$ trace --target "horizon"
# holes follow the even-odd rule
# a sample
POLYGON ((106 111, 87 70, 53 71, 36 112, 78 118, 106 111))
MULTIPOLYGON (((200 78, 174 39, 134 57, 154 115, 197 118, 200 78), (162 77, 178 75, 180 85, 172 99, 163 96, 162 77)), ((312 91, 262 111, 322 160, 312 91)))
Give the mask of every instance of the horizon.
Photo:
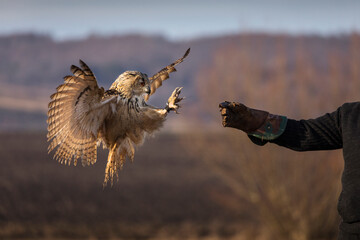
POLYGON ((33 36, 38 37, 43 37, 51 39, 52 41, 61 43, 62 42, 85 41, 92 38, 96 38, 103 39, 115 37, 115 38, 130 37, 161 38, 168 42, 182 42, 195 41, 205 39, 214 39, 228 37, 234 37, 244 35, 262 36, 260 35, 269 36, 273 36, 300 37, 310 37, 329 38, 346 37, 354 34, 356 35, 360 35, 360 30, 355 30, 357 31, 345 32, 331 33, 327 34, 315 33, 300 33, 278 32, 254 31, 243 32, 233 33, 226 33, 217 35, 215 34, 209 35, 195 36, 191 38, 185 39, 175 39, 170 37, 163 34, 149 33, 134 32, 114 33, 110 34, 92 33, 87 35, 81 36, 76 36, 65 38, 60 39, 53 35, 48 33, 36 32, 26 32, 0 33, 0 38, 23 37, 33 36))

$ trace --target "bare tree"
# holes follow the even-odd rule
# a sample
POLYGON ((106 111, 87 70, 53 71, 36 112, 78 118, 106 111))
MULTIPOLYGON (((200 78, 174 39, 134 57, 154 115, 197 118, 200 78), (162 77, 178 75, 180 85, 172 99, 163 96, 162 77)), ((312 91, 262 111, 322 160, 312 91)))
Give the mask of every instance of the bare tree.
MULTIPOLYGON (((201 97, 200 106, 217 126, 211 129, 206 129, 190 140, 192 152, 207 163, 209 167, 231 190, 232 194, 222 197, 234 199, 229 207, 241 215, 248 216, 245 220, 258 225, 263 238, 270 239, 335 239, 339 220, 336 209, 337 199, 340 189, 340 179, 343 163, 340 151, 322 152, 298 153, 269 144, 263 147, 259 147, 251 143, 245 134, 233 129, 224 129, 220 132, 220 118, 217 107, 218 103, 224 100, 240 101, 252 107, 265 109, 278 114, 284 114, 294 118, 308 118, 333 110, 343 102, 358 97, 359 80, 359 36, 355 34, 351 38, 348 50, 334 47, 325 55, 315 56, 301 38, 297 38, 295 56, 291 56, 285 44, 291 37, 281 36, 277 38, 276 49, 273 54, 267 53, 263 47, 266 42, 254 43, 251 36, 242 36, 239 41, 218 48, 214 55, 212 64, 204 68, 197 76, 198 89, 201 97), (319 59, 328 65, 323 69, 317 68, 319 59), (266 63, 256 64, 257 61, 269 61, 266 63), (268 68, 258 67, 264 65, 268 68)), ((218 198, 219 203, 226 205, 224 199, 218 198)))

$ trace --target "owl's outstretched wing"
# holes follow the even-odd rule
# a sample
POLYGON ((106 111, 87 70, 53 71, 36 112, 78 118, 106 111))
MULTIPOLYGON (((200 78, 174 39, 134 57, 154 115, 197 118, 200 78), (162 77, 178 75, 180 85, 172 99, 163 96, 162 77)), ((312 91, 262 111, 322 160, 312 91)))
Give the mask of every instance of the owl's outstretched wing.
POLYGON ((83 165, 89 165, 96 162, 96 156, 97 132, 104 120, 111 112, 110 102, 116 100, 114 96, 104 100, 104 88, 99 88, 95 77, 91 70, 84 62, 80 60, 81 68, 73 65, 71 68, 72 76, 66 76, 62 85, 58 86, 55 93, 51 95, 51 101, 48 106, 48 133, 47 135, 48 141, 52 141, 48 148, 49 152, 59 146, 54 156, 54 158, 65 164, 70 164, 73 158, 75 166, 80 158, 83 165))
POLYGON ((182 62, 187 57, 190 52, 190 48, 185 52, 184 56, 177 60, 171 64, 167 66, 162 69, 157 73, 150 78, 151 89, 151 93, 150 94, 145 96, 145 100, 147 101, 150 96, 155 93, 155 92, 162 84, 162 82, 169 78, 169 74, 172 72, 176 71, 176 70, 175 66, 182 62))

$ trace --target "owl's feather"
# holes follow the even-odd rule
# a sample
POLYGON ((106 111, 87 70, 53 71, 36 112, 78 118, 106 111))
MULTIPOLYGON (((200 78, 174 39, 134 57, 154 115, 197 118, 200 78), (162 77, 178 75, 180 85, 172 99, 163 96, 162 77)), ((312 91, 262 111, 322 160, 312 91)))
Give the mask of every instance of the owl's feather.
POLYGON ((169 78, 169 74, 172 72, 173 72, 177 71, 175 67, 175 66, 184 61, 184 59, 188 56, 190 52, 190 48, 188 48, 184 55, 180 58, 174 62, 169 65, 165 67, 155 74, 150 78, 151 88, 151 93, 145 97, 146 102, 147 101, 151 95, 155 93, 158 88, 162 86, 163 81, 167 80, 169 78))
POLYGON ((74 76, 66 76, 63 84, 58 87, 56 93, 50 96, 52 100, 49 104, 48 117, 47 121, 48 125, 48 141, 53 140, 48 148, 49 152, 59 145, 54 157, 63 163, 70 164, 73 159, 75 165, 80 157, 83 165, 89 165, 96 162, 96 154, 97 132, 104 119, 110 112, 109 102, 103 104, 104 89, 99 88, 95 77, 87 65, 80 60, 81 69, 75 66, 70 67, 74 76))
POLYGON ((108 161, 106 167, 104 185, 109 181, 113 182, 114 177, 122 167, 127 158, 133 160, 135 150, 134 146, 142 143, 146 135, 155 131, 161 127, 169 110, 176 111, 181 100, 179 96, 181 88, 177 88, 170 97, 166 109, 157 109, 146 104, 144 98, 152 88, 152 93, 167 79, 170 72, 176 71, 174 66, 180 63, 188 55, 189 49, 183 57, 163 69, 152 77, 150 82, 146 74, 135 71, 129 71, 122 73, 107 91, 98 86, 96 78, 88 66, 80 60, 80 68, 73 65, 70 69, 73 75, 64 77, 64 83, 56 88, 56 92, 51 95, 51 100, 48 106, 48 130, 47 139, 51 142, 48 148, 49 152, 57 148, 53 158, 61 162, 70 165, 72 161, 76 166, 78 159, 85 165, 95 164, 97 157, 97 144, 102 143, 104 148, 109 149, 108 161))

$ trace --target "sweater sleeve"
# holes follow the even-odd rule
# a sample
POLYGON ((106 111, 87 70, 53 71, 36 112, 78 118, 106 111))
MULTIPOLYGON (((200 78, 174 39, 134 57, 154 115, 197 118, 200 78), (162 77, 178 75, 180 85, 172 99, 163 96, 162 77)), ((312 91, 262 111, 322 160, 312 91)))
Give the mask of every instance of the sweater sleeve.
MULTIPOLYGON (((342 148, 341 117, 341 108, 340 108, 334 112, 326 114, 316 119, 302 120, 296 121, 298 120, 288 119, 286 127, 284 132, 277 138, 267 142, 271 142, 284 147, 297 151, 326 150, 337 149, 342 148)), ((266 144, 267 141, 262 141, 261 139, 250 136, 250 138, 255 144, 262 145, 266 144)))

